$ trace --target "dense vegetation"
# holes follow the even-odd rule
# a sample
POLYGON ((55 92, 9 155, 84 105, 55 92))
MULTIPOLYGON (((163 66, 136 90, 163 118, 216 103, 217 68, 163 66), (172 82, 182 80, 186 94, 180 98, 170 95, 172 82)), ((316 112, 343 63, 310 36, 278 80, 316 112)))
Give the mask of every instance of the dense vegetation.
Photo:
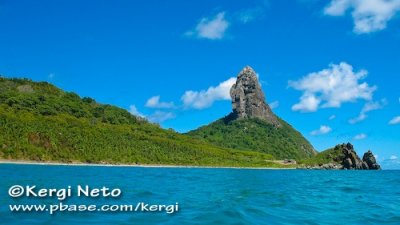
POLYGON ((283 165, 273 163, 271 155, 255 152, 241 151, 218 147, 209 144, 177 133, 171 130, 164 130, 155 125, 134 116, 125 110, 117 107, 97 103, 93 98, 81 98, 75 93, 65 92, 46 82, 35 82, 25 79, 9 79, 0 77, 0 158, 7 159, 16 159, 44 161, 106 163, 147 164, 201 165, 210 166, 247 166, 279 167, 283 165))
POLYGON ((344 155, 342 145, 338 145, 333 148, 328 149, 324 151, 320 152, 316 155, 314 157, 302 160, 301 159, 298 163, 306 165, 315 166, 331 163, 342 163, 344 155))
POLYGON ((260 119, 255 118, 249 119, 241 119, 237 120, 231 119, 231 115, 229 115, 222 119, 218 120, 211 124, 187 133, 188 135, 222 147, 252 151, 256 151, 270 154, 278 159, 300 159, 309 158, 315 155, 315 151, 308 141, 298 132, 283 120, 278 119, 282 126, 280 127, 275 127, 269 123, 260 119))

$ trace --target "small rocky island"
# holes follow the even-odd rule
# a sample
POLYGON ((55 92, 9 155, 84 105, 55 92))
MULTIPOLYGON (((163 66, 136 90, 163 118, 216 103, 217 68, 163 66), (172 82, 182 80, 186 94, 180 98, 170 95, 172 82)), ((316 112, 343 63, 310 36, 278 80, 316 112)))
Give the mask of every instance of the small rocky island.
POLYGON ((299 168, 316 169, 333 169, 356 170, 380 170, 381 168, 372 152, 370 150, 365 153, 361 160, 355 151, 353 145, 350 143, 345 143, 335 146, 334 148, 318 153, 315 157, 305 161, 303 165, 299 166, 299 168))

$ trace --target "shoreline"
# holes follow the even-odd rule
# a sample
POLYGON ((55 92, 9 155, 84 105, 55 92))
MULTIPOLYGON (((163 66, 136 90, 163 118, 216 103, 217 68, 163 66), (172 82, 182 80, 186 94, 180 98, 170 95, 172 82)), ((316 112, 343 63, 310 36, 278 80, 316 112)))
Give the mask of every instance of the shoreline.
POLYGON ((19 160, 10 160, 0 159, 0 164, 30 165, 54 166, 79 166, 102 167, 122 167, 145 168, 179 168, 188 169, 192 168, 205 169, 241 169, 264 170, 294 170, 297 168, 286 168, 264 167, 241 167, 219 166, 201 166, 179 165, 174 165, 152 164, 110 164, 88 163, 84 163, 76 162, 70 163, 54 162, 48 161, 40 162, 42 161, 19 160))

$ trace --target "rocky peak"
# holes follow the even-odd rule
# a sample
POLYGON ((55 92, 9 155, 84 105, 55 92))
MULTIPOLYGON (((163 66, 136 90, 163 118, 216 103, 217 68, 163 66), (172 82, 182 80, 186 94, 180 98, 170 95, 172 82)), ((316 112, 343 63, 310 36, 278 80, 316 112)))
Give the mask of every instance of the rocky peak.
POLYGON ((374 170, 378 170, 380 169, 380 165, 378 165, 375 158, 373 154, 370 150, 364 154, 362 161, 358 156, 354 149, 353 145, 349 143, 340 145, 341 146, 344 157, 342 163, 343 167, 346 169, 355 169, 374 170))
POLYGON ((233 112, 234 116, 238 119, 245 118, 257 118, 262 119, 276 126, 281 126, 278 120, 267 103, 266 104, 265 96, 262 90, 255 72, 250 66, 246 66, 238 75, 236 83, 231 87, 230 93, 232 100, 232 104, 233 112))
POLYGON ((363 163, 364 161, 367 165, 369 169, 373 169, 378 170, 380 169, 380 165, 378 164, 377 163, 376 159, 372 152, 369 149, 365 154, 364 152, 363 159, 363 163))
POLYGON ((353 145, 349 143, 345 144, 343 144, 341 145, 343 156, 344 157, 342 163, 343 167, 347 169, 362 169, 363 167, 362 162, 355 151, 353 145))

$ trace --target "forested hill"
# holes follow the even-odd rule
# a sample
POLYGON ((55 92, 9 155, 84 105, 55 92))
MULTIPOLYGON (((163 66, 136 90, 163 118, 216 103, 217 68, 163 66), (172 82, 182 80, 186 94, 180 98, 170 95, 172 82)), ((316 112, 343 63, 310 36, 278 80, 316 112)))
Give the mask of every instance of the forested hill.
POLYGON ((246 66, 238 75, 235 83, 230 90, 232 102, 232 112, 227 116, 212 123, 189 132, 188 135, 218 146, 243 150, 256 151, 270 154, 278 159, 303 159, 312 157, 317 154, 312 145, 304 138, 302 134, 289 124, 275 115, 265 99, 265 95, 257 78, 257 74, 250 66, 246 66))
POLYGON ((7 159, 17 159, 43 161, 76 162, 101 163, 148 164, 198 165, 211 166, 267 166, 273 167, 280 166, 269 161, 271 155, 260 153, 235 150, 215 146, 175 132, 171 130, 165 130, 156 125, 134 116, 124 109, 109 105, 101 104, 88 97, 82 98, 73 92, 66 92, 46 82, 35 82, 25 79, 11 79, 0 77, 0 158, 7 159))
POLYGON ((252 151, 258 151, 270 154, 277 159, 304 159, 313 157, 316 153, 310 143, 297 131, 287 123, 279 118, 276 119, 282 125, 278 128, 258 118, 254 118, 235 120, 231 120, 228 116, 190 132, 186 135, 203 140, 215 145, 223 147, 252 151))

